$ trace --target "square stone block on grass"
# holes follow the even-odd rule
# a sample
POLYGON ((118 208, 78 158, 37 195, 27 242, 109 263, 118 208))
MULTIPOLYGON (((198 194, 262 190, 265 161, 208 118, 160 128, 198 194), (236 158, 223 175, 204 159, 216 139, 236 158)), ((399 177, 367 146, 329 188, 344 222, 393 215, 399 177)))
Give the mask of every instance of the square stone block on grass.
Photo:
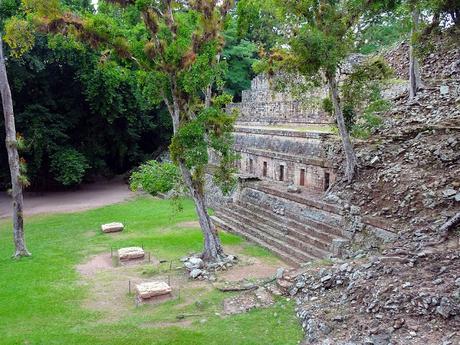
POLYGON ((110 223, 101 225, 101 229, 104 233, 108 233, 117 232, 123 231, 124 227, 125 226, 121 223, 117 222, 112 222, 114 223, 110 223))
POLYGON ((172 292, 172 288, 165 282, 158 281, 154 282, 149 282, 143 283, 136 285, 136 291, 139 298, 143 299, 147 299, 168 294, 172 292))
POLYGON ((145 254, 144 250, 140 247, 128 247, 126 248, 122 248, 118 250, 118 256, 120 260, 130 260, 144 258, 145 254))

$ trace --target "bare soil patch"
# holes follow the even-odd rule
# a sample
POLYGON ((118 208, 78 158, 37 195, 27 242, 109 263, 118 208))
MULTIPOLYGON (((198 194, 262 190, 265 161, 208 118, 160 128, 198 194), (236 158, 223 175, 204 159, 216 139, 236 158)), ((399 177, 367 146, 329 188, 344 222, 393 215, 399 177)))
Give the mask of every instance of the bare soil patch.
MULTIPOLYGON (((77 190, 67 191, 36 193, 25 193, 24 198, 24 212, 26 216, 38 214, 75 212, 87 210, 121 202, 133 198, 136 194, 131 191, 126 183, 120 177, 112 180, 83 185, 77 190)), ((12 206, 11 198, 6 192, 0 192, 0 219, 10 217, 12 206)))
POLYGON ((258 259, 254 259, 251 263, 242 264, 236 266, 230 270, 225 272, 220 275, 221 278, 228 281, 239 281, 245 279, 254 279, 267 278, 275 275, 276 271, 280 266, 275 264, 269 263, 264 262, 258 259))
POLYGON ((85 263, 77 265, 77 271, 81 274, 85 276, 91 276, 101 271, 108 270, 113 268, 112 259, 110 253, 104 253, 92 257, 90 260, 85 263))
POLYGON ((243 313, 255 308, 268 307, 274 304, 274 300, 271 294, 265 289, 265 288, 261 287, 254 291, 247 291, 240 294, 234 297, 229 298, 225 299, 223 304, 224 312, 227 315, 243 313))

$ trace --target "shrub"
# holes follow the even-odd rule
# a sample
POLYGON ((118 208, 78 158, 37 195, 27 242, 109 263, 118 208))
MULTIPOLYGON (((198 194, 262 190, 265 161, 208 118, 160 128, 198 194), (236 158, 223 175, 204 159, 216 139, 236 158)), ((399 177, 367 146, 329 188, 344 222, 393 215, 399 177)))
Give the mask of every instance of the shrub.
POLYGON ((152 160, 141 165, 137 171, 133 172, 130 178, 130 188, 134 191, 141 189, 150 194, 154 195, 167 192, 177 187, 180 181, 180 174, 178 168, 172 163, 166 162, 162 163, 152 160))
POLYGON ((334 110, 333 109, 333 104, 330 98, 328 97, 324 98, 323 97, 322 104, 322 109, 327 113, 331 115, 332 115, 334 110))
POLYGON ((72 148, 67 148, 57 152, 51 156, 51 172, 53 173, 55 180, 65 186, 75 185, 81 183, 86 171, 89 167, 89 165, 86 158, 83 154, 72 148))

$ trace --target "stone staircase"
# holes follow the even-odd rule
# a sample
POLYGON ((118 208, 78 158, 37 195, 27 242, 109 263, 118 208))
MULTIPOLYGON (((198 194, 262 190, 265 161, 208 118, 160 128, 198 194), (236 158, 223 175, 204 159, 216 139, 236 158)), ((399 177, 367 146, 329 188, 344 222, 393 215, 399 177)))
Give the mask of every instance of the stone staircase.
MULTIPOLYGON (((296 266, 312 260, 331 257, 331 246, 334 239, 342 238, 340 228, 319 220, 313 212, 311 218, 293 213, 278 214, 265 205, 258 204, 243 194, 239 201, 228 204, 223 208, 217 210, 212 218, 216 226, 221 229, 241 236, 270 250, 286 261, 296 266)), ((265 187, 259 186, 257 191, 267 193, 272 197, 283 199, 287 197, 298 197, 299 195, 288 195, 284 194, 277 195, 277 190, 269 190, 265 187)), ((312 208, 321 206, 311 197, 301 196, 304 201, 298 205, 303 208, 312 208), (310 201, 310 205, 304 200, 306 198, 310 201)), ((320 209, 321 215, 325 212, 320 209)))

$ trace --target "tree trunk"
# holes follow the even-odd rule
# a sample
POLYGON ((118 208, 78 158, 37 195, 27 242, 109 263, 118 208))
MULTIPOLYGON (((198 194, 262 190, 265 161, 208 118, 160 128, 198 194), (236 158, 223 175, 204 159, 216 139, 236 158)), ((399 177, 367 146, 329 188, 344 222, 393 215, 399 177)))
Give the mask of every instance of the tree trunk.
MULTIPOLYGON (((196 184, 190 171, 186 166, 184 162, 180 162, 179 165, 183 180, 189 191, 195 205, 196 212, 198 216, 200 225, 204 238, 204 250, 202 254, 202 259, 206 262, 217 262, 224 258, 225 256, 218 234, 208 214, 203 193, 201 192, 202 188, 196 184)), ((169 110, 173 123, 173 129, 175 135, 179 129, 180 119, 180 110, 178 104, 179 103, 175 97, 175 85, 173 77, 173 87, 172 91, 173 99, 171 103, 165 96, 164 100, 169 110)))
POLYGON ((414 41, 416 37, 415 37, 418 30, 419 22, 419 16, 420 14, 418 9, 414 9, 412 13, 412 23, 411 38, 409 52, 410 63, 409 64, 409 80, 410 84, 409 89, 409 93, 410 99, 413 99, 416 95, 421 86, 421 75, 419 63, 415 53, 414 41))
POLYGON ((338 88, 336 78, 333 73, 327 73, 326 77, 327 77, 329 88, 330 93, 334 107, 337 122, 339 131, 341 137, 342 143, 346 158, 346 163, 345 176, 348 182, 351 183, 353 179, 356 172, 357 166, 357 160, 355 154, 348 131, 346 127, 339 96, 338 93, 338 88))
POLYGON ((198 216, 200 225, 204 238, 204 250, 202 254, 202 259, 206 262, 217 262, 222 260, 225 256, 221 243, 216 230, 209 216, 205 203, 205 199, 200 189, 201 186, 197 186, 194 182, 190 171, 183 162, 180 162, 180 169, 185 183, 195 204, 196 212, 198 216))
POLYGON ((23 223, 23 201, 22 186, 20 180, 19 157, 17 148, 17 144, 15 124, 12 98, 7 76, 5 61, 3 53, 3 44, 1 34, 0 35, 0 91, 2 100, 4 117, 6 134, 6 146, 11 177, 13 206, 13 229, 15 249, 14 257, 28 256, 32 255, 28 251, 25 243, 23 223))

